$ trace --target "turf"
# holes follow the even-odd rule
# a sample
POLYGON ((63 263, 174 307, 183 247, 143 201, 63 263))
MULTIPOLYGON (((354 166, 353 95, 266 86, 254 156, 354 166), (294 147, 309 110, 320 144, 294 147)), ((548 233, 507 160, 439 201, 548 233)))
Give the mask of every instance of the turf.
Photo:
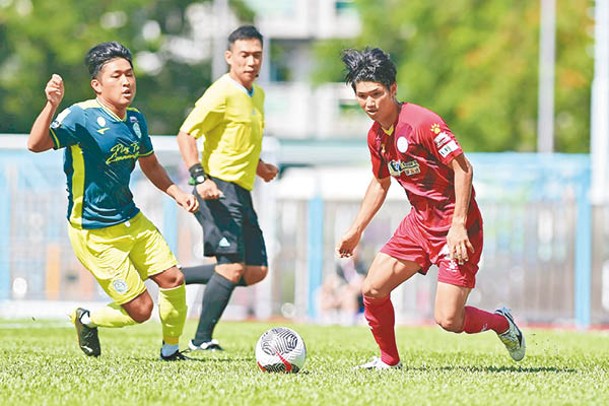
MULTIPOLYGON (((446 333, 437 327, 399 327, 396 333, 405 369, 397 371, 355 371, 351 368, 376 354, 376 347, 367 327, 344 327, 278 323, 220 322, 215 335, 225 347, 225 353, 195 354, 194 361, 169 363, 158 361, 160 325, 155 322, 123 329, 100 331, 102 354, 99 358, 87 358, 77 347, 73 327, 66 322, 0 320, 0 403, 8 405, 118 405, 195 405, 199 404, 236 405, 360 405, 435 404, 439 405, 550 404, 554 405, 609 404, 609 336, 604 332, 526 330, 528 350, 525 360, 515 364, 493 332, 471 336, 446 333), (258 371, 253 354, 256 340, 265 329, 278 325, 286 325, 298 331, 307 343, 308 355, 304 370, 297 374, 269 374, 258 371)), ((182 345, 195 331, 195 322, 189 320, 182 345)))

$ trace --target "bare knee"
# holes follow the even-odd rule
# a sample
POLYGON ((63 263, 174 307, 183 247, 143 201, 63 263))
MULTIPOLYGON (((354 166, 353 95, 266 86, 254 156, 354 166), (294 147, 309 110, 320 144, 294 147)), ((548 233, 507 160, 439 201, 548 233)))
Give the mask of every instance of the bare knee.
POLYGON ((158 274, 151 277, 151 278, 160 288, 165 289, 169 289, 180 286, 184 283, 184 276, 182 272, 176 267, 172 267, 158 274))
POLYGON ((436 315, 435 320, 438 325, 443 329, 450 332, 458 333, 462 332, 463 328, 463 320, 456 317, 452 317, 440 316, 436 315))
POLYGON ((388 295, 388 293, 366 280, 364 280, 361 291, 363 295, 364 296, 373 298, 377 298, 384 297, 388 295))
POLYGON ((132 319, 138 323, 143 323, 150 319, 153 309, 153 302, 149 294, 146 292, 135 299, 128 303, 122 306, 132 319))
POLYGON ((247 286, 249 286, 259 282, 265 279, 268 273, 268 267, 260 266, 248 266, 245 271, 243 275, 247 286))
POLYGON ((149 320, 151 316, 152 312, 152 307, 149 308, 151 309, 143 309, 135 314, 131 314, 132 319, 138 323, 143 323, 149 320))
POLYGON ((246 268, 244 264, 240 263, 236 263, 232 264, 221 264, 217 265, 215 271, 227 279, 234 283, 238 283, 241 278, 245 273, 246 268))

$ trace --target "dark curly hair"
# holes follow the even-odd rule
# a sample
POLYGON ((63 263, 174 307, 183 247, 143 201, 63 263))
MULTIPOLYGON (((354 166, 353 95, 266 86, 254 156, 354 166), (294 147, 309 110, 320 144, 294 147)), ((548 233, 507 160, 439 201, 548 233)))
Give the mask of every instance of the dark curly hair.
POLYGON ((361 51, 350 49, 344 50, 341 57, 346 69, 345 82, 355 90, 356 83, 364 81, 375 82, 380 83, 388 88, 396 82, 396 66, 391 60, 389 55, 379 48, 371 48, 367 47, 361 51))

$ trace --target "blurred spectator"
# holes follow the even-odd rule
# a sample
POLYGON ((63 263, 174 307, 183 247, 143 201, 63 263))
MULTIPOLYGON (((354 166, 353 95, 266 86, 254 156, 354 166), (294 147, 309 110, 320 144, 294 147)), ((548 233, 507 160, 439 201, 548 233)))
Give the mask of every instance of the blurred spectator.
POLYGON ((367 272, 367 266, 362 260, 358 250, 355 250, 353 256, 348 258, 338 260, 336 267, 335 272, 326 276, 319 291, 318 297, 320 321, 325 324, 332 324, 351 325, 356 324, 363 313, 363 297, 361 291, 361 285, 367 272))

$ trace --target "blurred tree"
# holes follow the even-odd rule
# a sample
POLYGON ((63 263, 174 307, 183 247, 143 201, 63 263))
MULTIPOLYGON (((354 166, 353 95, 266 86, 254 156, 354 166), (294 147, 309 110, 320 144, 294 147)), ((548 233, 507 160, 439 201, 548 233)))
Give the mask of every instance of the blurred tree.
MULTIPOLYGON (((189 108, 211 82, 211 38, 213 29, 212 0, 195 1, 189 0, 53 0, 9 0, 0 2, 0 109, 2 116, 0 123, 0 133, 28 133, 35 116, 44 103, 44 87, 52 73, 58 73, 64 77, 66 93, 61 109, 74 102, 93 97, 86 68, 83 62, 84 55, 89 48, 99 42, 117 40, 131 49, 138 80, 138 94, 133 105, 142 110, 147 117, 151 134, 176 134, 189 108)), ((253 15, 242 0, 230 0, 230 5, 241 21, 252 21, 253 15)))
MULTIPOLYGON (((398 68, 398 91, 400 99, 423 105, 439 113, 451 127, 468 151, 536 151, 536 136, 540 1, 465 0, 437 1, 355 0, 362 22, 362 34, 352 41, 334 41, 321 43, 316 48, 318 63, 314 81, 342 80, 339 52, 346 47, 380 47, 390 53, 398 68)), ((560 152, 587 152, 589 148, 590 85, 593 73, 593 60, 588 52, 594 40, 589 36, 594 24, 588 13, 593 3, 589 0, 557 0, 555 135, 555 149, 560 152)))

